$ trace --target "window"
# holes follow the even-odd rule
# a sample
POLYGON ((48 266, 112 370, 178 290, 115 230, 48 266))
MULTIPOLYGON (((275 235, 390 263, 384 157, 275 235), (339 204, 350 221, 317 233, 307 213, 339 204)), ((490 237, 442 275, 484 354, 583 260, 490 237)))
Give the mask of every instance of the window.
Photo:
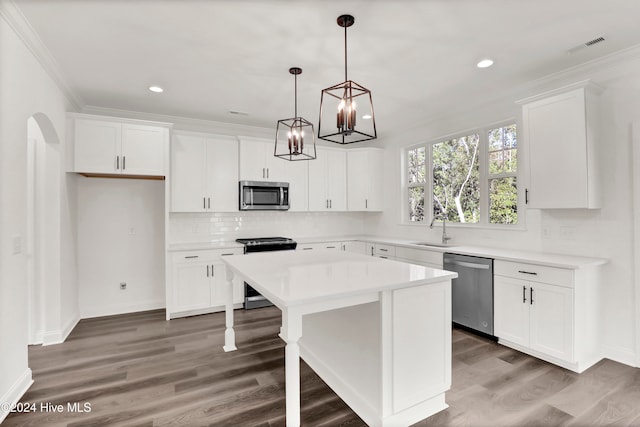
POLYGON ((513 224, 517 223, 517 149, 516 126, 511 125, 488 130, 488 147, 489 169, 488 177, 489 185, 489 223, 494 224, 513 224))
POLYGON ((409 215, 410 221, 424 221, 424 215, 425 186, 427 173, 426 172, 426 148, 424 147, 413 148, 408 150, 408 189, 409 215))
POLYGON ((432 144, 433 218, 441 220, 446 217, 447 221, 462 223, 477 223, 480 218, 479 164, 478 160, 479 134, 473 134, 466 136, 432 144))
POLYGON ((481 129, 456 137, 407 148, 407 164, 408 222, 428 221, 434 219, 441 222, 445 217, 448 222, 463 224, 502 224, 507 225, 518 224, 517 164, 517 139, 516 124, 510 124, 481 129), (431 206, 425 206, 425 200, 430 201, 431 206))

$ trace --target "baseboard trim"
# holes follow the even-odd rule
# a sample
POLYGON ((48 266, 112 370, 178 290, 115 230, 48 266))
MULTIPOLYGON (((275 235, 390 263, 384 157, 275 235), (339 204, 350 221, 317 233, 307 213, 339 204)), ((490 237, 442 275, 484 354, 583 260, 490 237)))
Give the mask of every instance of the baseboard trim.
POLYGON ((603 346, 602 351, 605 358, 627 365, 634 367, 640 367, 636 362, 637 361, 637 357, 633 350, 628 348, 607 346, 603 346))
POLYGON ((92 307, 81 310, 80 317, 81 319, 107 316, 153 310, 165 308, 166 304, 164 299, 160 300, 143 302, 126 306, 96 307, 92 307))
POLYGON ((11 408, 15 406, 30 387, 33 384, 32 373, 31 369, 27 368, 19 378, 14 383, 0 399, 0 417, 0 425, 10 412, 11 408))

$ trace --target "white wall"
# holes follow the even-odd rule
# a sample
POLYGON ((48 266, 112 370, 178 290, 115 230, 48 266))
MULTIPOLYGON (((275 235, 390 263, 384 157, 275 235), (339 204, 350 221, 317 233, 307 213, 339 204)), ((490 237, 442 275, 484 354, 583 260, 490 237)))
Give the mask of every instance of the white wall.
MULTIPOLYGON (((47 171, 47 176, 59 181, 58 200, 67 200, 74 195, 67 192, 64 169, 65 113, 71 107, 66 98, 10 25, 15 23, 7 14, 7 6, 3 1, 0 5, 0 204, 0 299, 0 402, 12 403, 21 396, 31 382, 31 373, 28 367, 27 348, 28 339, 27 320, 27 261, 23 248, 27 225, 26 175, 27 167, 27 120, 35 114, 44 122, 51 125, 45 133, 45 139, 49 134, 48 156, 59 168, 47 171)), ((63 335, 64 325, 73 323, 73 319, 77 318, 77 308, 72 302, 52 308, 47 316, 46 333, 63 335)), ((72 289, 75 285, 75 273, 59 263, 47 291, 54 297, 52 304, 56 304, 62 294, 61 288, 72 289)), ((59 236, 58 242, 49 242, 56 247, 48 249, 57 251, 73 249, 73 240, 67 234, 59 236)), ((50 207, 53 216, 60 222, 68 223, 67 211, 60 209, 59 202, 50 207)), ((0 421, 7 413, 0 410, 0 421)))
POLYGON ((77 218, 79 301, 81 317, 84 318, 161 308, 165 307, 164 242, 164 181, 77 177, 77 218), (120 290, 120 282, 127 282, 127 290, 120 290))
MULTIPOLYGON (((632 246, 633 242, 631 175, 631 123, 640 117, 640 83, 637 78, 640 71, 640 61, 635 54, 608 62, 598 63, 582 69, 576 69, 533 83, 526 88, 515 88, 502 100, 489 103, 481 109, 452 117, 444 117, 399 136, 385 139, 385 191, 388 196, 384 214, 367 220, 367 225, 375 234, 438 241, 442 228, 429 229, 428 224, 414 225, 401 224, 401 187, 404 178, 400 165, 403 150, 406 146, 511 118, 521 121, 520 108, 513 102, 518 99, 588 78, 605 88, 600 97, 602 133, 601 137, 604 198, 603 208, 596 210, 526 210, 525 229, 511 231, 476 228, 448 227, 447 233, 454 238, 453 243, 499 247, 606 258, 610 262, 603 268, 603 287, 601 295, 602 346, 605 356, 631 365, 635 365, 635 299, 633 275, 634 271, 632 246)), ((526 176, 521 176, 519 183, 526 186, 526 176)))

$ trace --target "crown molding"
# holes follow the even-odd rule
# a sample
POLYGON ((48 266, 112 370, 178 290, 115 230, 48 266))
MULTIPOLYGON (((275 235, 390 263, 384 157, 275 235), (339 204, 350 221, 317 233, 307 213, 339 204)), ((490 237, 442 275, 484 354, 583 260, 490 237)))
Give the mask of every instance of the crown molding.
POLYGON ((82 113, 87 114, 142 120, 149 120, 173 124, 173 130, 191 131, 195 132, 212 133, 231 136, 243 135, 261 138, 269 138, 273 137, 274 129, 254 126, 208 120, 161 114, 136 111, 121 109, 109 108, 87 105, 82 109, 82 113))
POLYGON ((51 54, 22 12, 13 0, 0 0, 0 15, 13 30, 62 92, 64 96, 75 110, 79 111, 84 104, 82 98, 75 93, 67 83, 63 75, 57 62, 51 54))

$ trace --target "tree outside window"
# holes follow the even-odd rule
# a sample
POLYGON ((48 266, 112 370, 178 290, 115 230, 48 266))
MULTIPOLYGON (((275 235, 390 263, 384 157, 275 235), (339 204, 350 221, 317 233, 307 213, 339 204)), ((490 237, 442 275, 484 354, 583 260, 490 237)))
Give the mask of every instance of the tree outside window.
POLYGON ((407 157, 408 221, 419 222, 434 218, 438 221, 446 220, 453 223, 478 224, 500 224, 507 225, 518 224, 517 164, 517 135, 515 123, 502 126, 481 130, 459 137, 408 148, 407 157), (431 218, 425 218, 425 200, 431 200, 431 218))

